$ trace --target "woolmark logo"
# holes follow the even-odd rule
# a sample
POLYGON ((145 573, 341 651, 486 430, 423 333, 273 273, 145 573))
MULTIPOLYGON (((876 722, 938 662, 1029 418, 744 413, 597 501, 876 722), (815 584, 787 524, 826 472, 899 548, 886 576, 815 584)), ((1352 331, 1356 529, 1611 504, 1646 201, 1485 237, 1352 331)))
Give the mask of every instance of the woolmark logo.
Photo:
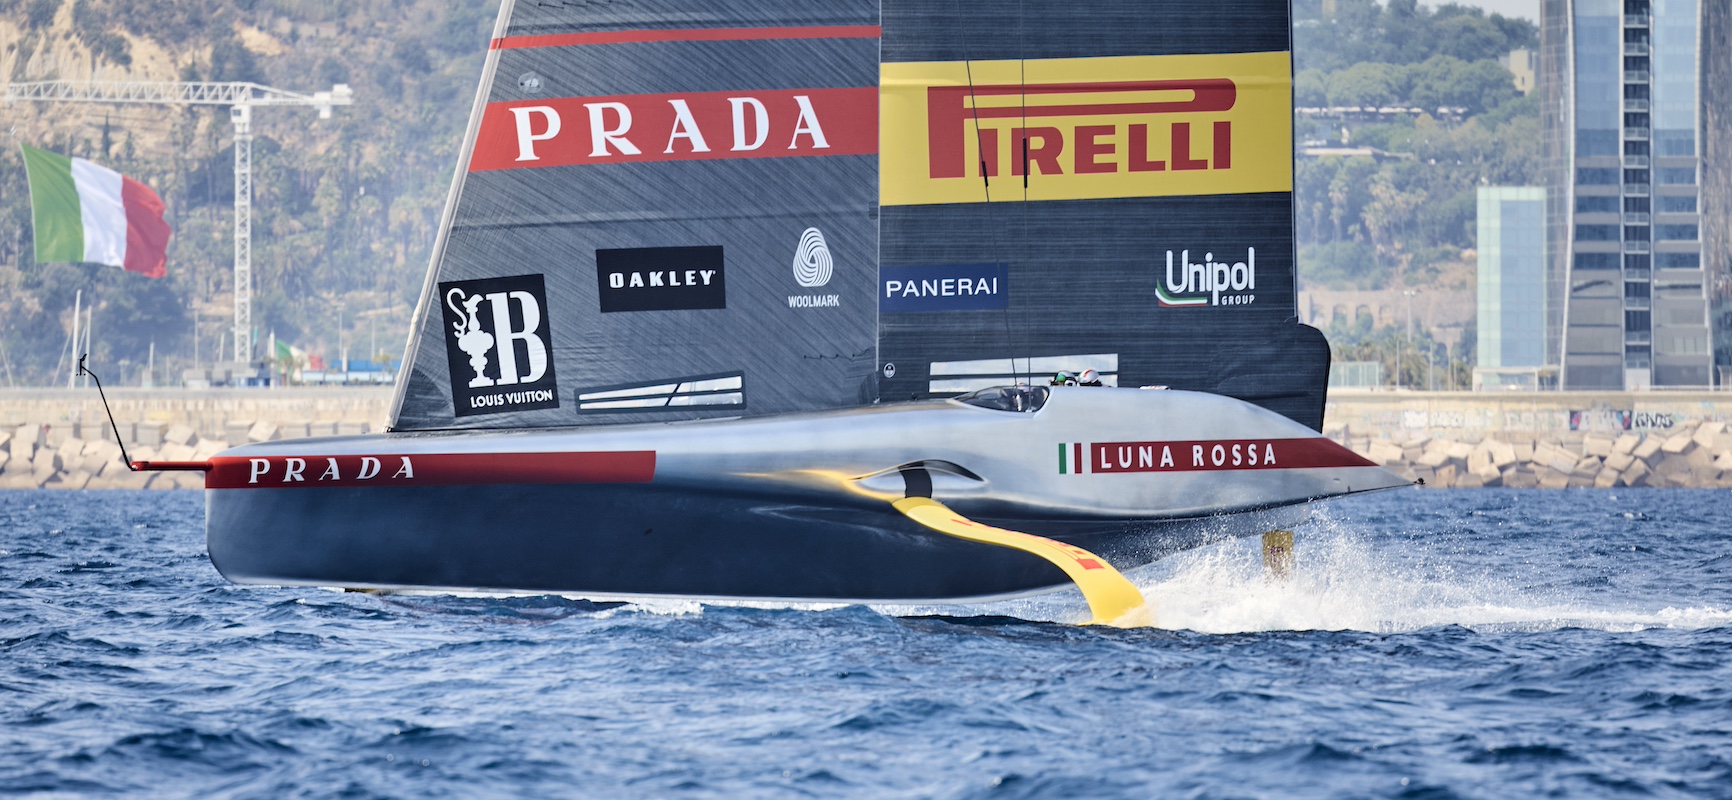
MULTIPOLYGON (((833 274, 833 261, 831 253, 821 231, 814 227, 809 227, 802 232, 793 257, 793 271, 796 282, 804 288, 815 288, 827 286, 833 274)), ((789 308, 808 308, 839 307, 839 294, 809 294, 805 295, 789 295, 788 300, 789 308)))
POLYGON ((1161 307, 1186 307, 1246 305, 1255 302, 1256 278, 1255 248, 1247 248, 1246 259, 1237 262, 1215 261, 1214 252, 1204 252, 1202 262, 1191 262, 1191 250, 1181 250, 1175 261, 1174 251, 1167 250, 1164 280, 1157 283, 1157 299, 1161 307))
POLYGON ((793 258, 793 268, 795 277, 800 286, 808 288, 820 287, 828 284, 833 272, 833 262, 826 242, 820 230, 810 227, 803 231, 793 258))
POLYGON ((863 87, 600 96, 491 103, 484 112, 470 164, 470 171, 613 163, 839 155, 872 155, 877 153, 877 87, 863 87))
POLYGON ((465 416, 558 407, 550 327, 545 315, 546 303, 543 275, 523 276, 439 283, 455 416, 465 416))

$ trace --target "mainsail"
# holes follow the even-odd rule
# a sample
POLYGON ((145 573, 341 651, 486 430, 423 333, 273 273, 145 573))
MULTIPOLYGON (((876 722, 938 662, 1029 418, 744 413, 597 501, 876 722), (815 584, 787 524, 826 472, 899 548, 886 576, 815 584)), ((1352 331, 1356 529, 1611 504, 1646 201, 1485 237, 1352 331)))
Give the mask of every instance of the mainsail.
POLYGON ((1230 394, 1320 429, 1329 353, 1321 333, 1297 322, 1293 238, 1290 18, 1287 0, 1216 0, 1207 4, 1114 0, 1078 4, 942 0, 551 2, 505 2, 413 333, 393 426, 397 429, 533 427, 765 414, 937 396, 1091 369, 1109 386, 1157 385, 1230 394))
POLYGON ((505 1, 498 21, 414 328, 394 416, 393 429, 510 428, 730 416, 855 405, 872 399, 875 338, 878 5, 872 0, 834 2, 667 0, 623 3, 505 1))
POLYGON ((886 400, 942 395, 1018 380, 1044 382, 1055 372, 1095 369, 1106 384, 1159 385, 1229 394, 1320 428, 1329 354, 1321 333, 1297 323, 1293 239, 1290 24, 1287 0, 1216 0, 1202 4, 1121 0, 1081 3, 958 3, 953 0, 886 0, 883 5, 879 387, 886 400))

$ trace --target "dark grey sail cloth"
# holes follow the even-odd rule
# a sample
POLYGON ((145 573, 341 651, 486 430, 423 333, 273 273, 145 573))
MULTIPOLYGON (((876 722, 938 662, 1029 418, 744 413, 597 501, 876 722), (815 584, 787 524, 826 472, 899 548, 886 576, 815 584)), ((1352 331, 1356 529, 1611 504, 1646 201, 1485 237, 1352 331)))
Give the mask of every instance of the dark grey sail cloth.
POLYGON ((789 0, 642 0, 628 4, 508 1, 503 5, 413 334, 392 424, 396 430, 537 427, 732 416, 856 405, 872 398, 875 340, 878 5, 870 0, 812 3, 789 0))
MULTIPOLYGON (((1118 386, 1157 385, 1222 393, 1261 405, 1316 429, 1321 429, 1330 350, 1320 331, 1297 323, 1293 230, 1290 65, 1281 77, 1282 106, 1262 116, 1285 129, 1286 145, 1270 144, 1264 174, 1239 179, 1278 190, 1199 194, 1160 188, 1160 196, 1135 196, 1141 189, 1063 189, 1091 168, 1116 181, 1139 167, 1155 178, 1179 177, 1179 167, 1245 167, 1243 146, 1255 130, 1236 120, 1225 151, 1172 144, 1173 157, 1153 141, 1166 109, 1084 108, 1113 102, 1117 91, 1125 102, 1162 98, 1133 92, 1174 76, 1168 61, 1140 57, 1289 53, 1290 31, 1288 0, 1214 0, 1204 3, 1104 0, 1089 3, 959 2, 955 0, 885 0, 882 13, 886 95, 881 238, 879 385, 884 400, 945 395, 1006 378, 1045 382, 1055 370, 1095 369, 1118 386), (949 76, 958 132, 966 131, 969 164, 958 158, 948 183, 976 193, 970 199, 930 204, 916 194, 896 198, 898 175, 891 155, 897 124, 891 76, 915 74, 925 65, 949 76), (1018 135, 1003 127, 982 147, 974 131, 995 126, 1052 127, 1050 136, 1018 135), (1057 151, 1051 162, 1022 168, 1017 142, 1057 151), (1038 111, 1065 91, 1076 91, 1072 116, 1038 116, 1038 111), (987 120, 972 115, 997 106, 1037 111, 1037 115, 987 120), (990 146, 1000 161, 982 182, 976 151, 990 146), (1222 269, 1229 275, 1223 291, 1205 291, 1222 269), (1041 200, 1055 192, 1089 196, 1041 200)), ((940 147, 942 89, 928 97, 931 147, 940 147)), ((1210 126, 1209 115, 1178 115, 1195 145, 1210 126)), ((1235 109, 1246 112, 1253 87, 1240 79, 1235 109)), ((926 178, 939 176, 941 157, 933 154, 926 178)))

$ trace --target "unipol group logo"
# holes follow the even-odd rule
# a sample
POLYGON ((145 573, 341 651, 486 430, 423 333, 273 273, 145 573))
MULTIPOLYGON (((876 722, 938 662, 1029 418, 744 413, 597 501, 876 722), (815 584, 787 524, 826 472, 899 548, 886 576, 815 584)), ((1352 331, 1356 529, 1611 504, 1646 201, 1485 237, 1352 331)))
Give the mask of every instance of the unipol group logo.
POLYGON ((1201 262, 1192 262, 1191 250, 1181 250, 1175 260, 1175 251, 1167 250, 1164 280, 1157 282, 1157 301, 1163 307, 1235 306, 1253 304, 1256 298, 1256 263, 1255 248, 1247 248, 1245 259, 1228 263, 1226 255, 1218 262, 1213 252, 1203 252, 1201 262))
MULTIPOLYGON (((821 231, 814 227, 808 227, 802 233, 794 252, 793 271, 796 282, 804 288, 819 288, 827 285, 833 274, 833 258, 821 231)), ((789 308, 813 308, 836 307, 840 306, 838 294, 806 294, 802 295, 788 295, 789 308)))
POLYGON ((1291 190, 1290 54, 1284 53, 884 64, 882 87, 883 130, 881 200, 885 205, 1251 193, 1291 190))
POLYGON ((462 416, 553 408, 559 406, 543 275, 539 274, 468 281, 439 283, 455 416, 462 416))

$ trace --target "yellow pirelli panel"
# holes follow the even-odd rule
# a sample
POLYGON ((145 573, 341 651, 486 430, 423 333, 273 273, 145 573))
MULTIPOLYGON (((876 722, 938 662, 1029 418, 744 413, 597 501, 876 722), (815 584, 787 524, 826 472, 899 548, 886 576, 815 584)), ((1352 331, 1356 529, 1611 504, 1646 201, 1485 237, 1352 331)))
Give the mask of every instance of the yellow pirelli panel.
POLYGON ((1288 52, 995 61, 884 63, 881 68, 881 205, 901 205, 1288 192, 1292 190, 1291 64, 1288 52))

